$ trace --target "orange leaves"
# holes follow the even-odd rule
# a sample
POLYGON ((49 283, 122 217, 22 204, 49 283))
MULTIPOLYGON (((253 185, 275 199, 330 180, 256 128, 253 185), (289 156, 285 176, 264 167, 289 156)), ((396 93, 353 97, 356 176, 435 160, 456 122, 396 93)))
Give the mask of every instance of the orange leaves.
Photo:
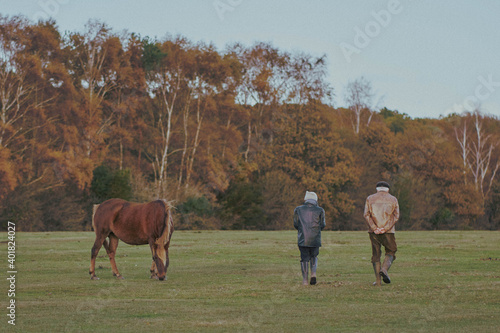
POLYGON ((10 158, 11 152, 6 148, 0 147, 0 200, 3 200, 8 193, 14 189, 18 182, 16 168, 13 162, 10 158))
POLYGON ((443 189, 443 194, 447 202, 453 207, 455 212, 460 215, 475 218, 483 214, 484 213, 482 204, 481 195, 476 191, 472 185, 466 185, 462 183, 455 183, 450 186, 443 189))
POLYGON ((288 122, 283 125, 283 130, 277 135, 275 143, 270 148, 273 163, 265 164, 271 166, 271 170, 283 170, 298 186, 297 191, 315 191, 321 199, 321 203, 327 212, 327 219, 335 218, 342 214, 349 214, 353 208, 353 201, 344 190, 351 184, 356 183, 360 174, 360 170, 355 164, 352 152, 344 147, 343 139, 333 131, 333 125, 323 112, 311 106, 306 106, 302 111, 298 108, 289 108, 288 122))
POLYGON ((365 225, 359 210, 377 180, 389 180, 399 200, 405 227, 422 228, 445 225, 438 220, 463 219, 488 219, 483 210, 498 203, 488 192, 498 181, 500 171, 493 177, 500 154, 499 143, 500 123, 497 118, 470 115, 452 116, 442 119, 413 119, 396 111, 370 109, 371 85, 362 80, 352 87, 351 110, 330 107, 332 89, 326 80, 327 70, 325 58, 283 51, 267 43, 257 43, 249 47, 237 44, 220 53, 213 45, 194 43, 183 37, 168 37, 162 40, 142 39, 132 33, 125 42, 104 23, 90 22, 83 33, 74 33, 61 37, 54 22, 32 24, 21 18, 6 19, 0 16, 0 92, 7 96, 0 105, 0 200, 22 184, 27 194, 34 181, 43 190, 65 186, 72 189, 87 190, 95 167, 104 163, 113 169, 133 168, 137 179, 144 179, 140 190, 149 195, 161 180, 163 188, 156 195, 182 196, 189 193, 206 196, 217 207, 220 196, 233 205, 236 220, 254 223, 249 227, 286 228, 290 208, 299 203, 304 190, 317 192, 332 227, 350 229, 365 225), (489 158, 483 164, 485 173, 483 199, 474 185, 469 161, 464 164, 453 128, 469 123, 465 137, 470 149, 480 145, 472 124, 478 126, 487 144, 477 158, 489 158), (359 113, 353 124, 352 110, 359 113), (249 210, 241 209, 240 204, 250 206, 249 210))
POLYGON ((59 181, 73 182, 81 190, 87 189, 92 180, 92 172, 95 167, 95 163, 89 158, 85 156, 84 151, 80 150, 69 150, 65 152, 52 151, 49 156, 52 162, 52 168, 56 175, 59 181))

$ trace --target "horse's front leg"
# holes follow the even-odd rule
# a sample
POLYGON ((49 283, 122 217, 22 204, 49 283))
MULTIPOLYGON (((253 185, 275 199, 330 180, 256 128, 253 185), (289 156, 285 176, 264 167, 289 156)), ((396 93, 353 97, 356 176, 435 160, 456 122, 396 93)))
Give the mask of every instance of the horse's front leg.
POLYGON ((158 279, 158 274, 155 262, 153 259, 152 264, 150 269, 151 277, 149 278, 154 279, 158 279))

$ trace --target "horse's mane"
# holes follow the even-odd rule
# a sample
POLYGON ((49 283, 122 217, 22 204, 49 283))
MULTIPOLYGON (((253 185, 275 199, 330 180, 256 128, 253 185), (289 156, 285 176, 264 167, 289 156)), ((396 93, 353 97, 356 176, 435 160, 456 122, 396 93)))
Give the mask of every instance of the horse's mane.
POLYGON ((157 243, 161 243, 166 244, 168 241, 172 232, 173 225, 172 210, 174 208, 173 203, 175 201, 168 201, 165 199, 161 199, 157 201, 161 201, 164 206, 165 210, 165 217, 162 224, 161 228, 162 228, 160 232, 158 234, 160 235, 157 241, 157 243))
POLYGON ((165 204, 168 209, 176 208, 175 207, 173 203, 176 201, 174 200, 170 200, 170 201, 166 199, 158 199, 161 201, 165 204))

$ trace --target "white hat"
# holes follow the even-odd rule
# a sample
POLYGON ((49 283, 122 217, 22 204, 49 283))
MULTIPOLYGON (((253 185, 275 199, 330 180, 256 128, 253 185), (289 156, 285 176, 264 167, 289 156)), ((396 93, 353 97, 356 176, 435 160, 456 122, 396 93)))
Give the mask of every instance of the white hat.
POLYGON ((312 192, 306 191, 305 198, 304 196, 304 201, 310 200, 311 199, 313 200, 318 201, 318 197, 316 193, 314 192, 312 192))

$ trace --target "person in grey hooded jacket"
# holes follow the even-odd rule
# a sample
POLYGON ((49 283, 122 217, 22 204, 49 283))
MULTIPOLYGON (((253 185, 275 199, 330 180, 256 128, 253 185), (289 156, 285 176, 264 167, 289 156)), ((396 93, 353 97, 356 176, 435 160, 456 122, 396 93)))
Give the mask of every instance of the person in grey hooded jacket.
POLYGON ((298 231, 298 245, 301 256, 301 268, 303 279, 303 285, 308 285, 308 274, 309 262, 311 269, 311 277, 310 284, 313 285, 317 282, 316 276, 317 262, 318 264, 319 247, 321 247, 321 230, 323 230, 326 225, 325 220, 325 213, 324 209, 318 206, 318 198, 316 193, 306 191, 303 205, 296 207, 294 211, 294 226, 298 231))

